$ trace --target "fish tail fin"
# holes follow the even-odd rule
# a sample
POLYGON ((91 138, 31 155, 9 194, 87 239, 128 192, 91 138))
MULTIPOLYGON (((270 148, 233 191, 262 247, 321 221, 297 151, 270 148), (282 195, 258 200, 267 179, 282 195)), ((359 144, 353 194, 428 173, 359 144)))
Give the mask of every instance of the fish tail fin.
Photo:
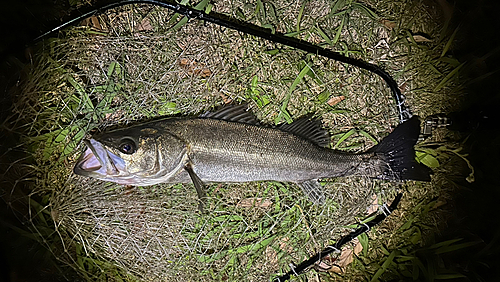
POLYGON ((430 181, 430 169, 423 165, 416 162, 414 146, 417 142, 420 131, 420 121, 416 115, 409 120, 400 125, 377 145, 369 150, 369 152, 374 152, 382 155, 386 165, 382 175, 377 176, 376 178, 391 180, 407 180, 430 181))

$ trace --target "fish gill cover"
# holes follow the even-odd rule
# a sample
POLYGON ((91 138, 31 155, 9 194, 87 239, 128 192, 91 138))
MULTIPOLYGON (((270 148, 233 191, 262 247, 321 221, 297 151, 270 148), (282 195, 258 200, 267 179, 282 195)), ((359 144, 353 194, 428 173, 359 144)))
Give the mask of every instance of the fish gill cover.
MULTIPOLYGON (((74 267, 88 280, 197 281, 228 280, 268 281, 273 275, 288 272, 290 263, 299 263, 350 231, 358 222, 393 198, 401 184, 354 176, 322 181, 327 203, 320 206, 311 204, 297 186, 274 182, 262 182, 239 184, 214 184, 207 187, 210 203, 207 214, 199 214, 195 190, 188 184, 163 184, 141 187, 125 186, 74 175, 72 168, 84 146, 83 139, 106 128, 123 126, 168 115, 191 116, 230 103, 247 103, 261 123, 271 125, 291 122, 301 116, 311 114, 321 119, 332 136, 331 148, 352 152, 364 152, 390 133, 399 121, 395 103, 385 82, 373 74, 348 65, 197 20, 191 20, 162 8, 142 4, 120 7, 89 18, 76 27, 65 29, 59 37, 44 40, 34 58, 34 63, 15 109, 24 122, 24 145, 34 162, 35 176, 31 203, 34 210, 32 231, 46 244, 58 259, 74 267)), ((442 34, 439 16, 409 1, 299 1, 291 4, 287 1, 258 1, 202 1, 192 6, 207 11, 214 10, 378 65, 393 75, 413 112, 423 117, 454 110, 451 95, 458 64, 454 60, 436 60, 447 47, 449 37, 442 34), (428 34, 433 38, 430 42, 414 36, 413 31, 428 34)), ((412 183, 407 186, 415 199, 439 195, 430 184, 412 183)), ((368 263, 384 255, 368 248, 367 237, 361 240, 368 263)), ((432 150, 426 149, 426 164, 436 164, 432 150)), ((355 282, 359 273, 354 271, 347 275, 355 282)), ((432 137, 439 142, 446 133, 432 137)), ((374 238, 389 236, 377 232, 374 238)), ((309 271, 308 278, 319 274, 309 271)))

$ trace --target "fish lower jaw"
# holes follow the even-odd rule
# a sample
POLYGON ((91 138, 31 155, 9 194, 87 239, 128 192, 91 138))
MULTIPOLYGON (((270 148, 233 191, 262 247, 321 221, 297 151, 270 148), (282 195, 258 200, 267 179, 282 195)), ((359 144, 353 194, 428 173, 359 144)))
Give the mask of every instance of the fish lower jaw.
POLYGON ((109 177, 101 178, 101 180, 114 182, 115 183, 122 185, 143 186, 150 186, 162 183, 166 183, 165 181, 157 179, 152 178, 150 179, 139 176, 133 175, 129 176, 121 177, 109 177))

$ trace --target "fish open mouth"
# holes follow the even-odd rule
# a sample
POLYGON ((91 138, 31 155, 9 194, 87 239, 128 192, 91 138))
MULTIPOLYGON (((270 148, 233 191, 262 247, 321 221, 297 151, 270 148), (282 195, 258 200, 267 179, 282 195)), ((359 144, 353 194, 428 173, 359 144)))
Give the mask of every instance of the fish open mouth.
POLYGON ((110 152, 99 142, 93 139, 88 140, 84 140, 87 147, 82 155, 81 155, 74 168, 74 173, 80 175, 87 176, 91 176, 102 179, 111 176, 116 176, 125 171, 125 162, 118 156, 110 152))

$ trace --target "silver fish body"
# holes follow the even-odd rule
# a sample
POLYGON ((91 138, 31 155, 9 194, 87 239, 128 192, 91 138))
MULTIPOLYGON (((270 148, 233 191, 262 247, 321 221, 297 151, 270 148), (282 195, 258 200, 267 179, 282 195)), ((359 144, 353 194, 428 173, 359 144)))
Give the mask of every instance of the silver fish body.
MULTIPOLYGON (((186 146, 185 155, 185 160, 192 163, 194 172, 205 182, 242 182, 268 180, 287 182, 301 182, 313 179, 359 174, 374 177, 381 173, 383 161, 374 153, 358 154, 344 154, 317 145, 312 142, 276 128, 269 128, 214 119, 191 119, 180 120, 164 123, 162 130, 172 134, 169 138, 179 140, 186 146)), ((189 182, 190 180, 186 173, 180 173, 171 182, 189 182)), ((164 153, 170 150, 159 150, 164 153)))
POLYGON ((395 129, 396 134, 383 140, 380 145, 364 153, 358 154, 349 154, 329 149, 323 146, 329 141, 328 135, 318 122, 305 118, 281 127, 268 127, 256 125, 250 112, 244 112, 240 106, 231 108, 221 115, 211 114, 204 117, 187 119, 169 118, 149 122, 126 128, 113 130, 96 135, 87 142, 87 149, 76 164, 74 173, 123 184, 144 186, 160 183, 187 183, 193 181, 199 190, 202 183, 221 182, 277 181, 298 183, 313 202, 320 204, 324 202, 324 197, 317 179, 356 175, 363 175, 368 177, 386 179, 405 179, 428 180, 428 173, 415 163, 413 147, 419 132, 419 124, 417 118, 395 129))

